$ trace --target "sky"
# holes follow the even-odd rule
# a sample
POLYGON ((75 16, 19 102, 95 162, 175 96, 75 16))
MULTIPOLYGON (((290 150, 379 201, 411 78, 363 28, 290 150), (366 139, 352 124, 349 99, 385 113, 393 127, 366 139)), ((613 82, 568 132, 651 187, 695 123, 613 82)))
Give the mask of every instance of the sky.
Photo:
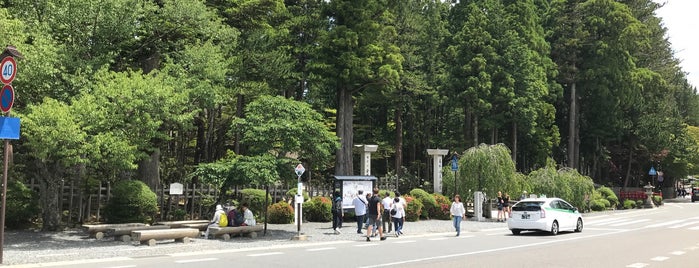
POLYGON ((695 87, 699 88, 699 14, 696 13, 699 11, 699 1, 695 0, 654 0, 654 2, 661 3, 666 3, 663 7, 656 11, 656 15, 662 19, 664 27, 667 28, 667 34, 671 43, 676 58, 681 61, 680 65, 683 71, 688 74, 688 82, 695 87))

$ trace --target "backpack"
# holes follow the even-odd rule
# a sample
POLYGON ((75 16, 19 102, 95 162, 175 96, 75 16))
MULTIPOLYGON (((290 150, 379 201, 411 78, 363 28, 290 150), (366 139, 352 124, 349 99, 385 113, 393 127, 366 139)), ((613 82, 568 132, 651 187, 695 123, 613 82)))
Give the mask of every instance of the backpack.
POLYGON ((336 213, 341 213, 342 211, 342 198, 338 197, 334 200, 334 201, 332 205, 332 211, 336 213))
POLYGON ((219 225, 220 227, 224 227, 228 226, 228 221, 227 217, 225 213, 220 213, 219 221, 219 225))
POLYGON ((227 215, 227 219, 231 219, 228 222, 228 226, 234 227, 238 225, 234 224, 236 223, 235 219, 236 219, 237 214, 235 209, 231 209, 228 213, 227 215))
POLYGON ((234 223, 234 226, 239 226, 245 222, 244 215, 244 214, 237 211, 235 213, 235 218, 233 219, 234 223))

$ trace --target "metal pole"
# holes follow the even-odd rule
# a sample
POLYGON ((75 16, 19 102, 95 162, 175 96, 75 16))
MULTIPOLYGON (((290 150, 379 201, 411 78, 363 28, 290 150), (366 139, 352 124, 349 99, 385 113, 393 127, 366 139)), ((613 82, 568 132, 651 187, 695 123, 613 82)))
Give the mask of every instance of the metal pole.
MULTIPOLYGON (((302 220, 301 213, 301 203, 297 201, 299 200, 293 200, 296 204, 297 224, 297 236, 300 236, 301 224, 301 218, 302 220)), ((300 195, 302 198, 302 190, 303 190, 301 186, 301 175, 299 174, 297 178, 297 197, 300 195)))
POLYGON ((6 210, 6 204, 7 182, 8 172, 9 146, 10 145, 9 140, 4 140, 4 155, 3 164, 4 162, 2 185, 2 206, 0 210, 0 264, 3 263, 4 239, 5 214, 6 210))

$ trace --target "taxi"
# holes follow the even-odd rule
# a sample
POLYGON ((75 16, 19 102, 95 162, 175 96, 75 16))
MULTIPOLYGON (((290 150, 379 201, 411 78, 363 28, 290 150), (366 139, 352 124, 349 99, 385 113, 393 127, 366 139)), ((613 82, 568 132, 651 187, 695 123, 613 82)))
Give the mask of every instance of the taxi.
POLYGON ((511 209, 507 223, 513 235, 518 235, 523 231, 542 231, 549 232, 553 235, 557 235, 561 231, 568 231, 581 232, 583 228, 583 219, 581 213, 574 206, 562 199, 558 198, 527 198, 516 203, 511 209))

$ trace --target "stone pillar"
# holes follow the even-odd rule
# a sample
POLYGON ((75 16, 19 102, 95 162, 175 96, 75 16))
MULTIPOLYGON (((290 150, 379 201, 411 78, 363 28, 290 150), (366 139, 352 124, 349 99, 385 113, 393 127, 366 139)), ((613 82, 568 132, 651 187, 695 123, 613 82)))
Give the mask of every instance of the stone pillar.
POLYGON ((442 157, 448 154, 448 150, 444 149, 427 149, 428 154, 433 156, 433 165, 434 193, 442 193, 442 157))
POLYGON ((378 145, 355 145, 361 149, 362 157, 362 158, 360 162, 360 175, 364 175, 367 176, 371 175, 371 153, 376 152, 378 148, 378 145))

